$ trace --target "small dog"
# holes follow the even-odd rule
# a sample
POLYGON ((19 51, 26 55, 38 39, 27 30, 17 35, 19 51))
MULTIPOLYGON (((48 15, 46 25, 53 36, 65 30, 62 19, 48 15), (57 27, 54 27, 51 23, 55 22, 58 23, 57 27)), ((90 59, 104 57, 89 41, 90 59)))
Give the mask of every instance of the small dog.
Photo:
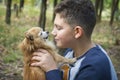
POLYGON ((62 63, 60 62, 65 63, 71 64, 75 62, 76 60, 75 58, 71 59, 68 59, 58 54, 57 51, 54 50, 51 46, 47 44, 46 40, 48 37, 48 32, 44 31, 39 27, 32 27, 32 28, 28 30, 25 34, 25 39, 20 43, 19 47, 23 53, 24 59, 24 65, 23 76, 23 80, 46 80, 45 77, 45 72, 39 67, 33 67, 29 65, 33 62, 34 62, 36 61, 31 61, 32 55, 33 57, 33 52, 37 51, 39 49, 44 49, 48 51, 53 57, 54 59, 57 63, 62 63))

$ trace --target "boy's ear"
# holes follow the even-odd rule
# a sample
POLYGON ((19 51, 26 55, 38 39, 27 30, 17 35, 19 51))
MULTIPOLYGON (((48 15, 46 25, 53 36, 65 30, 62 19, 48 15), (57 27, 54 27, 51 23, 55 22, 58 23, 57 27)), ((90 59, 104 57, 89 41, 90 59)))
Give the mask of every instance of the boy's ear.
POLYGON ((74 28, 75 36, 76 39, 81 37, 83 33, 83 29, 79 26, 77 26, 74 28))

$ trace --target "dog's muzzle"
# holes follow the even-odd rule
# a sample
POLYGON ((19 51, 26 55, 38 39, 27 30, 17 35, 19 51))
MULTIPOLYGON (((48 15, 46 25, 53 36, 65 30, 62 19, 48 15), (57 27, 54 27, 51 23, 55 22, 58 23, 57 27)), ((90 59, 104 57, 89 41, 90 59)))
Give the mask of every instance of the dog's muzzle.
POLYGON ((47 31, 43 31, 39 34, 43 39, 47 39, 49 35, 49 32, 47 31))

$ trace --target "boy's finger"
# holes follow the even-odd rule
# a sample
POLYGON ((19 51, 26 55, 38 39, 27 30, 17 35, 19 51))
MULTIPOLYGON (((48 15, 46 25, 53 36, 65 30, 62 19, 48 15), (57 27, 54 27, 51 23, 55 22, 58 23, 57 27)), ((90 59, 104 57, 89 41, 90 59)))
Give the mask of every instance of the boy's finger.
POLYGON ((34 51, 33 56, 37 56, 41 57, 43 54, 42 52, 35 52, 34 51))
POLYGON ((35 56, 31 58, 33 59, 31 60, 34 60, 41 61, 41 57, 37 56, 35 56))
POLYGON ((47 54, 47 50, 43 49, 39 49, 36 51, 41 52, 45 54, 46 52, 47 54))
POLYGON ((30 64, 32 65, 30 66, 40 66, 42 64, 39 62, 35 62, 30 64))

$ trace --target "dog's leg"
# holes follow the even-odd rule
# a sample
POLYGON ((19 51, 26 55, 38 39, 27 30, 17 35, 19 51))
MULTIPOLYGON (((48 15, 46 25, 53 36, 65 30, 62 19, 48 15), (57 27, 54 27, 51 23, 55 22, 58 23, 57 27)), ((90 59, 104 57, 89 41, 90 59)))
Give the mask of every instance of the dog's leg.
POLYGON ((42 49, 44 49, 47 50, 53 57, 54 58, 56 62, 61 63, 61 62, 64 63, 72 64, 73 63, 76 61, 76 58, 69 59, 64 57, 57 53, 57 51, 49 46, 44 45, 46 46, 42 49))
POLYGON ((69 59, 62 56, 57 53, 56 52, 53 56, 56 61, 59 62, 71 64, 75 62, 76 60, 76 58, 69 59))

